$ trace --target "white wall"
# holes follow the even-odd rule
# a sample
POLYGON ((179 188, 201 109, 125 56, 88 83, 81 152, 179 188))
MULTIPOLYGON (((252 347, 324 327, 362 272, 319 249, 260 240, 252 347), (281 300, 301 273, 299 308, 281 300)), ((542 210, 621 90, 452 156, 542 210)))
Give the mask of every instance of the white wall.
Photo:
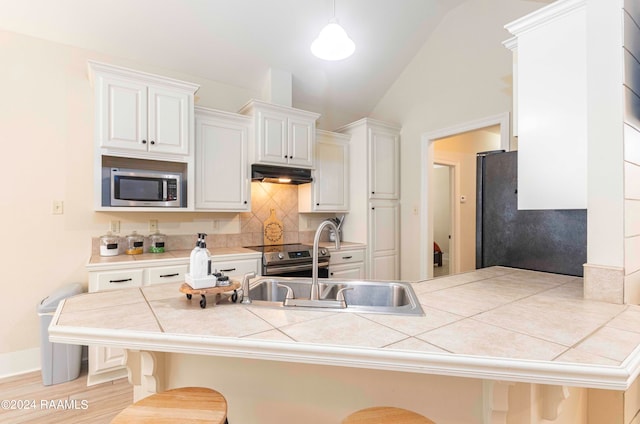
POLYGON ((27 355, 34 360, 33 352, 40 344, 36 305, 53 290, 70 282, 87 282, 85 266, 91 251, 91 238, 107 232, 109 219, 121 220, 123 234, 135 228, 142 234, 148 234, 148 218, 160 219, 160 230, 169 233, 192 233, 191 228, 211 225, 212 214, 191 214, 97 213, 92 210, 93 116, 93 92, 88 79, 87 60, 92 59, 195 82, 202 86, 196 95, 196 104, 232 111, 236 111, 251 98, 261 98, 259 93, 124 60, 8 32, 0 32, 0 48, 2 52, 2 65, 0 69, 0 137, 4 150, 3 173, 5 177, 0 216, 4 223, 0 253, 3 265, 2 294, 0 301, 0 345, 1 373, 11 373, 11 368, 18 369, 25 366, 22 359, 27 355), (64 200, 64 215, 52 215, 52 200, 64 200))
POLYGON ((512 103, 512 54, 501 43, 511 36, 502 26, 543 6, 541 3, 521 0, 469 0, 446 16, 416 56, 373 111, 372 117, 402 124, 401 160, 401 278, 410 280, 419 278, 419 238, 413 233, 420 225, 420 214, 412 212, 420 206, 420 139, 422 134, 510 111, 512 103))

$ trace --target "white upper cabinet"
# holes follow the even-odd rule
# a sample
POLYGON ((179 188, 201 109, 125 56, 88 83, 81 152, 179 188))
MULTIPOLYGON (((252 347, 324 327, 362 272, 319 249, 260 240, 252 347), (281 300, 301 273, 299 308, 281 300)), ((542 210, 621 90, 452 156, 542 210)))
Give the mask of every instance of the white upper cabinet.
POLYGON ((251 119, 246 116, 196 107, 195 112, 196 123, 195 182, 195 206, 197 210, 226 211, 250 211, 250 179, 248 161, 248 142, 251 125, 251 119))
POLYGON ((257 163, 312 168, 314 163, 315 123, 319 115, 314 113, 253 100, 240 109, 240 113, 253 116, 254 122, 254 138, 251 142, 251 163, 257 163))
POLYGON ((299 202, 299 212, 345 212, 349 210, 349 144, 350 136, 321 130, 317 130, 316 134, 315 155, 316 168, 313 172, 313 179, 312 183, 300 185, 298 198, 299 202))
POLYGON ((514 52, 516 59, 514 66, 514 125, 517 129, 518 143, 518 209, 585 209, 587 205, 587 129, 588 125, 587 100, 587 15, 585 0, 559 0, 505 26, 515 37, 504 44, 514 52))
POLYGON ((369 161, 369 190, 371 199, 399 199, 399 133, 384 127, 377 127, 373 126, 369 128, 369 137, 370 145, 369 152, 370 156, 369 161))
POLYGON ((197 85, 105 64, 90 61, 89 65, 94 82, 96 101, 96 138, 97 146, 104 153, 143 158, 165 158, 169 156, 188 156, 193 142, 193 118, 194 94, 198 88, 197 85))

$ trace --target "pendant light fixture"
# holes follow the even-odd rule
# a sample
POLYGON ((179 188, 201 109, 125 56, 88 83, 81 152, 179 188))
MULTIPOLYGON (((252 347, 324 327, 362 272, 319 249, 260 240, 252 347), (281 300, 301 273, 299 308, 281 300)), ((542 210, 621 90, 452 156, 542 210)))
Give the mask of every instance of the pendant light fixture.
POLYGON ((311 52, 317 57, 324 60, 333 61, 341 60, 347 58, 352 55, 355 50, 355 44, 349 37, 346 32, 338 23, 335 13, 335 0, 333 0, 333 16, 325 27, 321 31, 318 36, 311 45, 311 52))

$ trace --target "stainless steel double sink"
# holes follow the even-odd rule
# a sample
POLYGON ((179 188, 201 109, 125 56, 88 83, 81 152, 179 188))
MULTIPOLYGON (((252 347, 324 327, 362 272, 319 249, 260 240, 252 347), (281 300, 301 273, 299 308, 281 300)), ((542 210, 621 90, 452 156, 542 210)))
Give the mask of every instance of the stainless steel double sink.
POLYGON ((304 306, 285 306, 286 298, 309 299, 311 291, 311 278, 303 278, 269 277, 253 281, 250 286, 249 296, 253 305, 298 309, 342 311, 346 312, 391 314, 424 316, 423 311, 411 284, 404 282, 388 281, 375 281, 318 279, 319 299, 314 307, 304 306), (347 308, 339 308, 331 306, 323 306, 322 301, 329 305, 334 304, 337 298, 344 298, 347 308))

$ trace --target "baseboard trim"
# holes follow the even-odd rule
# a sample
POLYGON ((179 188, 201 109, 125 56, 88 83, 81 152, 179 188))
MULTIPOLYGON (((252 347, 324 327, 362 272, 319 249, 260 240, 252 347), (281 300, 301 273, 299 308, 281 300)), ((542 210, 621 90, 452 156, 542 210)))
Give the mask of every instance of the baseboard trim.
POLYGON ((38 347, 14 352, 0 353, 0 378, 10 377, 40 370, 41 368, 40 348, 38 347))

